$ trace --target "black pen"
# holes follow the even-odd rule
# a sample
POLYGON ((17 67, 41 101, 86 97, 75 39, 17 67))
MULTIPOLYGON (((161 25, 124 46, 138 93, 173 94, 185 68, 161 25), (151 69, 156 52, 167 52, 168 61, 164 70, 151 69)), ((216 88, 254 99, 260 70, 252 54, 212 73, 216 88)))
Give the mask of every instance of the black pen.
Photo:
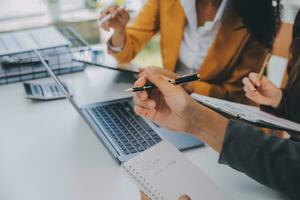
MULTIPOLYGON (((167 80, 171 83, 171 84, 176 85, 182 84, 199 80, 200 79, 200 75, 198 74, 187 74, 189 75, 185 75, 176 79, 167 80)), ((147 91, 151 90, 156 88, 156 86, 152 83, 148 83, 150 84, 147 84, 142 87, 138 87, 130 88, 124 91, 128 92, 132 92, 147 91)))

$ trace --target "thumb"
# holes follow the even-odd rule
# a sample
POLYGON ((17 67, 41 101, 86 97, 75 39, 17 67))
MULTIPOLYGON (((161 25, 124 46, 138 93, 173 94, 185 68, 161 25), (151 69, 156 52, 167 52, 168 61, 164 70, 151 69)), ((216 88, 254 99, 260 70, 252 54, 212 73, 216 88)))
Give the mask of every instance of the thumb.
POLYGON ((169 93, 170 91, 174 90, 175 86, 170 83, 169 82, 169 81, 164 78, 163 78, 159 75, 155 73, 147 73, 146 75, 147 79, 155 85, 164 95, 169 93))

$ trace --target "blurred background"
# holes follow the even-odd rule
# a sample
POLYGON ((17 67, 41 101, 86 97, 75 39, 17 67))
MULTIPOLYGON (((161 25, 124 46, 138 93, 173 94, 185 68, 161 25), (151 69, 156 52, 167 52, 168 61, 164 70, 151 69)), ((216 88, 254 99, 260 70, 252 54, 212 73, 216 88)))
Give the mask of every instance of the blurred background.
MULTIPOLYGON (((55 24, 57 26, 71 26, 78 32, 91 44, 97 44, 101 42, 105 42, 111 33, 107 33, 98 29, 97 18, 98 14, 107 6, 113 3, 123 5, 125 4, 127 9, 131 10, 131 19, 134 19, 140 9, 146 0, 8 0, 10 1, 0 0, 0 6, 1 10, 0 15, 0 32, 44 26, 51 24, 55 24)), ((159 35, 152 39, 143 51, 139 54, 135 60, 139 64, 147 66, 150 65, 161 66, 162 64, 159 48, 159 35)))
MULTIPOLYGON (((28 28, 43 26, 51 24, 54 24, 58 26, 71 26, 76 30, 91 44, 97 44, 101 42, 105 42, 111 33, 106 33, 103 31, 99 30, 97 23, 97 17, 99 12, 108 5, 113 3, 122 4, 126 4, 127 9, 132 10, 131 19, 134 19, 140 9, 147 0, 8 0, 0 0, 0 6, 1 10, 0 15, 0 32, 28 28)), ((159 48, 159 34, 152 39, 146 47, 137 57, 135 61, 141 65, 148 66, 150 65, 161 66, 162 64, 159 48)), ((291 23, 294 19, 296 11, 294 8, 286 7, 285 5, 283 15, 283 21, 291 23)))

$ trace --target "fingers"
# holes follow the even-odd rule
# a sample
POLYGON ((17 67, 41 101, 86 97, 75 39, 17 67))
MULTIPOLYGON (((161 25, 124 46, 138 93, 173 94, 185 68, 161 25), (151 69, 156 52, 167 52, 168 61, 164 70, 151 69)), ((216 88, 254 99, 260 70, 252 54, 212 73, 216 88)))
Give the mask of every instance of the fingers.
POLYGON ((121 8, 118 9, 117 18, 122 25, 126 25, 130 18, 130 17, 128 13, 125 9, 121 8))
POLYGON ((110 10, 110 12, 112 16, 112 18, 115 18, 117 15, 119 11, 119 7, 117 6, 112 6, 110 10))
POLYGON ((141 87, 145 85, 147 81, 146 76, 146 74, 144 74, 144 75, 139 77, 137 81, 135 82, 134 87, 141 87))
POLYGON ((120 7, 116 5, 112 5, 100 13, 99 18, 99 22, 102 24, 99 24, 104 30, 109 31, 109 27, 110 29, 113 23, 114 24, 117 22, 123 25, 126 25, 129 20, 129 15, 125 9, 120 7), (108 19, 101 23, 101 19, 102 21, 106 16, 110 15, 108 19))
POLYGON ((134 105, 134 112, 138 115, 143 117, 147 117, 148 116, 148 112, 151 112, 149 110, 138 105, 134 105))
POLYGON ((247 88, 244 88, 245 94, 246 97, 253 101, 257 103, 259 103, 259 99, 261 99, 260 95, 261 95, 260 93, 256 91, 256 92, 251 91, 247 91, 247 88))
POLYGON ((147 67, 145 68, 141 68, 140 70, 140 74, 139 72, 138 77, 146 76, 147 73, 160 73, 158 71, 158 67, 147 67))
POLYGON ((119 7, 117 5, 114 5, 110 6, 106 9, 101 12, 99 16, 99 20, 98 18, 100 24, 98 25, 102 26, 100 27, 107 31, 108 30, 109 30, 110 23, 109 23, 112 19, 116 19, 117 15, 118 17, 119 7), (103 22, 100 20, 104 20, 103 22), (106 18, 107 20, 103 19, 106 18))
POLYGON ((258 95, 260 95, 260 94, 256 89, 252 83, 249 78, 244 78, 243 81, 244 86, 243 89, 245 93, 245 96, 249 99, 255 102, 260 104, 261 102, 260 103, 258 99, 258 95))
POLYGON ((260 95, 260 94, 257 90, 257 86, 253 83, 255 80, 256 82, 255 75, 254 73, 251 73, 249 76, 249 77, 245 77, 242 81, 244 85, 243 89, 245 93, 245 96, 249 99, 257 103, 261 103, 258 100, 258 95, 260 95), (250 76, 251 75, 253 81, 253 82, 250 79, 250 76))
POLYGON ((277 87, 266 77, 264 75, 260 81, 259 76, 257 73, 250 73, 249 76, 244 78, 243 81, 244 86, 243 89, 247 98, 259 104, 266 105, 272 105, 277 96, 278 96, 276 91, 278 91, 277 87))
POLYGON ((259 78, 259 75, 257 73, 253 73, 253 72, 249 74, 249 79, 256 87, 260 87, 261 86, 261 82, 259 78))
POLYGON ((256 93, 247 93, 245 94, 247 98, 259 104, 266 105, 271 105, 272 101, 273 100, 264 96, 260 93, 258 92, 254 92, 256 93))
POLYGON ((150 109, 144 108, 138 105, 135 105, 134 108, 134 112, 138 115, 142 117, 144 117, 156 122, 157 123, 161 122, 160 121, 156 121, 155 118, 157 111, 156 109, 150 109))
POLYGON ((249 99, 255 102, 256 103, 265 105, 269 105, 270 104, 272 99, 265 96, 259 91, 257 90, 254 91, 249 88, 250 87, 244 86, 243 90, 245 91, 245 96, 249 99))
POLYGON ((159 75, 155 73, 147 73, 146 76, 147 74, 147 79, 155 85, 164 95, 165 96, 169 96, 167 95, 175 89, 174 85, 170 84, 169 81, 166 80, 159 75))
POLYGON ((188 195, 184 195, 178 198, 180 199, 177 200, 191 200, 189 196, 188 195))
POLYGON ((255 92, 256 90, 256 89, 255 85, 251 82, 249 78, 245 77, 242 81, 244 85, 244 89, 247 89, 245 90, 255 92))
POLYGON ((138 78, 145 76, 146 76, 146 74, 145 70, 141 70, 138 75, 138 78))
POLYGON ((143 192, 141 192, 141 200, 152 200, 143 192))
POLYGON ((140 96, 135 95, 134 98, 135 105, 137 105, 142 108, 145 109, 146 109, 150 110, 155 109, 156 105, 155 101, 151 100, 152 99, 147 99, 143 100, 140 98, 138 97, 140 96))
POLYGON ((101 28, 105 30, 105 31, 109 31, 109 22, 108 21, 101 24, 101 28))
POLYGON ((107 8, 109 9, 107 9, 110 14, 112 14, 112 17, 115 17, 117 12, 118 12, 118 10, 119 6, 117 5, 112 5, 107 8))
POLYGON ((262 87, 270 87, 270 85, 273 86, 275 86, 273 82, 269 79, 267 77, 263 76, 261 80, 261 83, 262 87))
MULTIPOLYGON (((143 87, 146 83, 147 81, 146 76, 144 76, 140 78, 135 82, 134 87, 143 87)), ((144 101, 145 100, 148 98, 148 93, 145 91, 141 92, 136 92, 135 95, 136 96, 142 100, 144 101)))
MULTIPOLYGON (((156 106, 156 102, 148 98, 148 93, 145 91, 142 92, 136 92, 134 96, 134 100, 135 104, 143 108, 150 109, 154 109, 156 106)), ((147 80, 146 81, 146 77, 144 76, 136 81, 134 86, 137 87, 141 87, 145 85, 147 80)))
POLYGON ((125 9, 121 8, 118 9, 118 14, 123 18, 129 18, 129 14, 128 13, 125 9))
POLYGON ((250 72, 249 77, 247 77, 243 78, 242 83, 243 81, 244 86, 243 90, 247 93, 251 93, 253 94, 257 92, 257 87, 258 89, 261 85, 261 81, 260 81, 257 73, 251 73, 250 72))
POLYGON ((114 5, 111 6, 108 7, 108 8, 104 10, 100 13, 99 20, 101 20, 106 16, 110 14, 113 14, 116 10, 117 12, 118 6, 114 5))

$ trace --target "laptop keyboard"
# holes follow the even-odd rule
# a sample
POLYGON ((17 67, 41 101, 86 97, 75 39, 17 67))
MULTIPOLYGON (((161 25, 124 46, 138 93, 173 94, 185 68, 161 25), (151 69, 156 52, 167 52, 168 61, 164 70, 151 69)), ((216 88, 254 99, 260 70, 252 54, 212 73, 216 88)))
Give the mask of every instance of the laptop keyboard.
POLYGON ((128 102, 121 102, 107 105, 98 105, 91 108, 92 112, 94 113, 98 120, 105 128, 110 135, 116 142, 125 154, 131 154, 144 151, 145 150, 162 140, 158 134, 154 132, 152 128, 143 122, 139 122, 139 117, 134 114, 131 107, 128 102))

